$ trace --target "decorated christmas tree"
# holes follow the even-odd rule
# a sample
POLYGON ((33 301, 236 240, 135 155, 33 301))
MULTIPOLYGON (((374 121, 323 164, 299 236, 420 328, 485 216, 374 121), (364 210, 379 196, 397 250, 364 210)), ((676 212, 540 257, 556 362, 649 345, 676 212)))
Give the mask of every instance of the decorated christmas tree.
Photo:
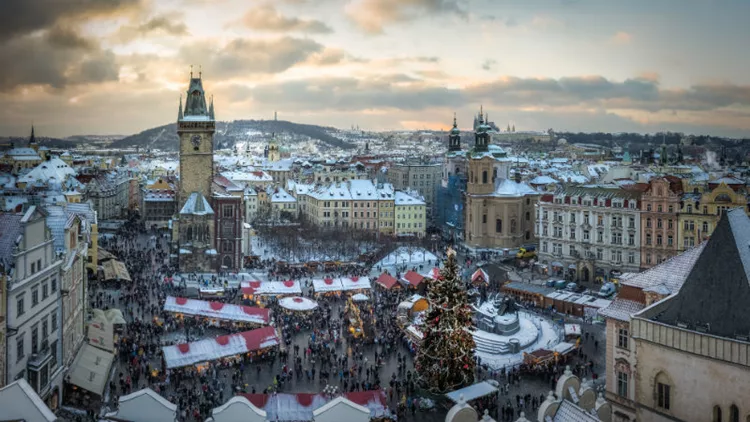
POLYGON ((430 307, 425 316, 423 330, 424 338, 416 359, 416 369, 423 387, 435 393, 445 393, 472 384, 474 380, 475 365, 474 356, 475 343, 472 336, 467 330, 472 324, 471 311, 467 301, 467 295, 459 277, 454 251, 449 249, 447 259, 438 279, 432 281, 429 285, 428 300, 430 307))

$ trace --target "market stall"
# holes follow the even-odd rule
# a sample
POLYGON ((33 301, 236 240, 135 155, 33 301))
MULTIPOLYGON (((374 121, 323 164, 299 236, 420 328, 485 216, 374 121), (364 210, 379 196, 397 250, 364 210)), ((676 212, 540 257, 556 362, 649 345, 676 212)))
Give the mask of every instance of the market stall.
POLYGON ((420 295, 415 294, 398 305, 397 312, 397 320, 401 326, 405 326, 411 324, 417 315, 427 310, 429 306, 427 299, 420 295))
POLYGON ((343 277, 339 279, 342 287, 342 291, 356 291, 369 290, 372 288, 369 277, 353 277, 343 277))
POLYGON ((179 316, 186 315, 199 316, 209 318, 213 320, 220 320, 243 324, 250 324, 265 325, 269 323, 269 310, 261 308, 207 301, 197 300, 168 296, 164 305, 164 311, 177 313, 179 316))
POLYGON ((289 311, 302 312, 312 311, 318 307, 318 303, 310 299, 302 297, 286 297, 279 300, 279 306, 289 311))
POLYGON ((400 289, 401 286, 396 279, 388 273, 384 272, 376 279, 376 284, 387 290, 396 289, 400 289))
POLYGON ((207 370, 206 362, 222 359, 237 359, 247 353, 261 354, 271 348, 281 344, 281 339, 274 327, 267 326, 253 330, 234 334, 221 336, 211 339, 205 339, 194 342, 162 347, 165 366, 168 369, 194 365, 200 370, 207 370))
POLYGON ((241 282, 240 285, 243 296, 244 299, 253 300, 257 300, 256 296, 298 296, 302 294, 302 290, 299 281, 289 280, 278 282, 245 281, 241 282))
POLYGON ((358 293, 354 295, 353 294, 352 299, 356 302, 364 302, 369 301, 370 298, 366 295, 364 294, 358 293))
POLYGON ((336 294, 341 291, 342 291, 342 287, 340 279, 328 278, 322 279, 313 279, 313 289, 316 294, 336 294))
MULTIPOLYGON (((328 409, 325 405, 337 399, 324 394, 296 393, 298 394, 278 393, 276 394, 240 394, 246 398, 256 407, 266 412, 266 421, 293 421, 297 422, 319 420, 315 416, 314 412, 319 409, 323 410, 328 409)), ((376 418, 390 417, 386 396, 381 390, 371 390, 367 391, 351 392, 344 393, 341 397, 369 410, 369 418, 376 418)), ((322 411, 317 413, 323 421, 322 415, 322 411)))
POLYGON ((413 289, 419 289, 421 286, 426 276, 420 274, 415 271, 408 271, 401 277, 400 281, 406 288, 413 289))
POLYGON ((490 280, 489 276, 483 269, 479 268, 472 274, 471 279, 472 284, 476 286, 479 285, 485 285, 489 284, 490 280))

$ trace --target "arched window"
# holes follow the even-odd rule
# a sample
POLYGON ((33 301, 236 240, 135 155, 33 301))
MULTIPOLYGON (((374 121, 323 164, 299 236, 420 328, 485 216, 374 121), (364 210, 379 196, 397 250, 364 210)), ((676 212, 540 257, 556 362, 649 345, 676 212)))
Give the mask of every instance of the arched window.
POLYGON ((516 221, 515 219, 511 219, 510 224, 510 230, 511 234, 515 234, 516 232, 517 227, 516 226, 516 221))
POLYGON ((223 259, 223 261, 222 265, 228 269, 233 268, 232 262, 232 258, 229 256, 225 256, 223 259))
POLYGON ((204 234, 205 238, 204 239, 205 241, 209 241, 210 233, 208 225, 207 224, 203 227, 205 228, 204 234))
POLYGON ((722 412, 721 408, 717 405, 718 406, 714 406, 713 411, 713 422, 723 422, 722 417, 722 412))
POLYGON ((668 376, 663 372, 659 372, 655 378, 656 398, 656 406, 661 409, 666 410, 671 410, 672 400, 673 384, 668 376))
POLYGON ((482 183, 485 184, 488 182, 488 174, 486 170, 484 170, 482 174, 482 183))
POLYGON ((733 404, 730 407, 729 421, 732 422, 739 422, 739 410, 737 406, 733 404))
POLYGON ((192 240, 192 234, 193 236, 192 227, 188 227, 187 230, 187 240, 190 241, 192 240))
POLYGON ((493 179, 492 177, 493 184, 497 178, 497 168, 494 168, 493 171, 493 179))
POLYGON ((473 171, 470 171, 470 182, 473 183, 475 182, 474 179, 473 171))

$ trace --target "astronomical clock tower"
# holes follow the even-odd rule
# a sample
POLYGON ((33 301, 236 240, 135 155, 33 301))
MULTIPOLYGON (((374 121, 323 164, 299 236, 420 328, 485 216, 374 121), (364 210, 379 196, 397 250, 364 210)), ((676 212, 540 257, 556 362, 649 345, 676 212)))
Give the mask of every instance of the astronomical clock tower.
POLYGON ((194 78, 192 72, 184 106, 181 99, 178 113, 177 130, 180 141, 180 173, 178 205, 178 214, 173 221, 173 242, 179 258, 179 271, 184 272, 207 272, 216 267, 215 263, 217 252, 215 245, 215 214, 212 207, 213 159, 213 137, 215 130, 215 124, 213 100, 207 108, 206 96, 203 89, 201 76, 194 78))

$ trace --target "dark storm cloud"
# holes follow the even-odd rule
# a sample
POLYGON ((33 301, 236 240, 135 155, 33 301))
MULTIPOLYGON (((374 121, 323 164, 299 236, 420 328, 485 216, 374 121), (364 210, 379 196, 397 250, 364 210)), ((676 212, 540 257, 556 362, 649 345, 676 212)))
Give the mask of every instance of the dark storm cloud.
POLYGON ((2 9, 0 16, 0 41, 50 27, 62 19, 69 18, 82 18, 94 16, 112 14, 122 10, 141 6, 143 0, 5 0, 1 3, 2 9))
POLYGON ((362 79, 350 78, 322 78, 282 82, 256 87, 253 91, 253 98, 260 102, 272 102, 295 110, 322 109, 345 111, 376 109, 380 108, 414 110, 422 110, 435 107, 455 107, 465 103, 483 103, 499 107, 564 107, 577 106, 601 110, 622 109, 651 111, 670 110, 711 110, 734 105, 750 105, 750 87, 725 85, 709 86, 695 86, 683 91, 670 91, 660 90, 657 82, 644 79, 629 79, 622 82, 611 81, 601 77, 571 77, 556 79, 504 78, 491 83, 477 85, 461 89, 455 89, 432 86, 410 76, 398 74, 392 74, 362 79))
POLYGON ((101 49, 94 41, 85 39, 72 29, 56 27, 43 34, 25 35, 0 43, 0 63, 12 63, 12 66, 6 66, 0 74, 0 91, 11 91, 21 86, 32 85, 46 86, 56 89, 62 89, 67 85, 93 83, 118 80, 118 67, 115 55, 110 51, 101 49))
POLYGON ((250 29, 263 31, 282 32, 290 32, 294 31, 299 32, 324 34, 333 32, 332 28, 321 21, 284 16, 271 4, 264 4, 247 11, 241 20, 244 26, 250 29))
POLYGON ((323 46, 313 40, 288 37, 273 40, 237 38, 220 48, 214 42, 202 42, 186 45, 181 48, 178 55, 185 63, 201 64, 205 71, 212 73, 212 77, 219 78, 229 78, 260 73, 280 73, 295 65, 304 61, 313 54, 323 50, 323 46))

